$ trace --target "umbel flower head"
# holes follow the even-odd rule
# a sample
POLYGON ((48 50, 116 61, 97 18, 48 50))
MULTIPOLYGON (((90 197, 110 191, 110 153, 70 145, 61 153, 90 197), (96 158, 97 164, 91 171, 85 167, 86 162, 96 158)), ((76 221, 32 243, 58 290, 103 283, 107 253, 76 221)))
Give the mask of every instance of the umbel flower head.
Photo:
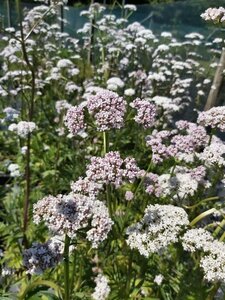
POLYGON ((16 134, 20 137, 25 138, 27 137, 29 133, 33 132, 36 128, 36 124, 33 122, 21 121, 17 124, 14 123, 10 125, 8 129, 11 131, 16 132, 16 134))
POLYGON ((107 299, 108 296, 110 292, 110 288, 108 284, 108 279, 102 274, 98 274, 98 275, 95 279, 95 280, 96 285, 94 293, 92 294, 92 298, 95 300, 103 300, 107 299))
POLYGON ((120 187, 123 183, 125 181, 133 182, 138 175, 140 170, 137 166, 136 162, 134 158, 130 157, 123 159, 120 157, 120 153, 117 151, 111 151, 106 154, 105 157, 99 157, 93 156, 91 159, 91 163, 88 165, 86 173, 87 177, 91 182, 95 182, 101 184, 113 184, 116 188, 120 187))
POLYGON ((215 8, 211 8, 210 6, 205 12, 201 14, 201 18, 202 18, 206 21, 212 21, 214 23, 224 23, 225 21, 225 8, 223 7, 215 8))
POLYGON ((111 229, 113 222, 109 216, 108 210, 104 203, 80 194, 71 193, 68 195, 48 196, 37 202, 34 206, 33 212, 34 214, 34 223, 38 224, 42 221, 46 224, 51 232, 61 235, 67 234, 70 238, 75 238, 80 230, 87 228, 87 238, 92 244, 93 248, 97 247, 99 243, 106 239, 108 234, 111 229))
POLYGON ((220 281, 225 282, 225 244, 222 242, 214 239, 211 233, 202 228, 198 228, 196 229, 192 229, 187 231, 182 238, 182 243, 184 250, 191 252, 199 251, 200 249, 203 253, 200 261, 200 265, 203 269, 204 273, 204 277, 207 281, 212 282, 216 282, 220 281))
POLYGON ((86 127, 85 123, 84 122, 84 114, 83 107, 79 106, 70 106, 68 110, 64 120, 64 122, 66 126, 69 130, 72 135, 77 135, 80 131, 85 129, 86 127))
POLYGON ((217 128, 221 131, 224 132, 225 130, 225 106, 217 106, 219 107, 214 107, 207 111, 201 112, 199 114, 197 122, 204 126, 209 126, 212 128, 217 128))
POLYGON ((155 122, 156 114, 156 106, 148 101, 147 100, 143 100, 139 98, 137 98, 129 105, 137 110, 137 114, 134 119, 137 123, 143 125, 144 128, 149 128, 153 126, 155 122))
POLYGON ((153 153, 152 160, 155 163, 161 163, 165 159, 172 157, 174 157, 178 160, 183 160, 189 162, 193 160, 193 154, 204 146, 208 144, 208 136, 206 131, 204 127, 191 122, 180 120, 175 123, 177 129, 171 130, 162 130, 160 131, 154 130, 152 134, 146 137, 146 144, 151 147, 153 153))
POLYGON ((56 237, 49 240, 45 243, 43 244, 37 243, 33 243, 31 248, 24 250, 23 255, 23 263, 27 269, 27 273, 34 274, 40 274, 48 268, 50 268, 54 267, 61 261, 63 252, 63 243, 56 237))
POLYGON ((118 129, 122 127, 124 123, 124 117, 126 110, 126 103, 123 98, 118 95, 117 93, 106 90, 101 90, 96 95, 92 95, 88 97, 87 102, 87 107, 90 114, 92 114, 96 122, 97 128, 100 131, 104 131, 109 130, 113 128, 118 128, 118 129))
POLYGON ((161 205, 157 204, 155 205, 150 205, 146 208, 144 217, 141 221, 129 227, 127 231, 128 237, 127 242, 129 246, 133 249, 137 249, 141 255, 148 257, 151 253, 155 253, 163 250, 169 245, 178 241, 178 237, 183 228, 189 224, 188 217, 187 213, 182 208, 171 205, 161 205))

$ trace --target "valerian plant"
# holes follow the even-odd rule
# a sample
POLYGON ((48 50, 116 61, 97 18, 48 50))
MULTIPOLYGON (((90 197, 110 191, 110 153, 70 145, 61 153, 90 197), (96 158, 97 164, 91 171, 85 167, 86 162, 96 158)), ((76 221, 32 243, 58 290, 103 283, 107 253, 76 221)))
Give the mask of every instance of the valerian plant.
MULTIPOLYGON (((0 285, 2 299, 125 299, 210 299, 224 297, 223 288, 225 280, 224 188, 225 144, 217 133, 225 131, 225 106, 216 107, 200 113, 208 92, 223 42, 217 40, 207 41, 198 33, 187 34, 181 42, 169 32, 163 32, 158 36, 137 22, 129 23, 129 17, 137 8, 132 5, 124 5, 121 19, 104 11, 105 7, 95 2, 82 15, 87 17, 87 21, 74 38, 60 31, 57 19, 57 13, 62 1, 51 1, 50 6, 40 4, 29 11, 22 11, 20 1, 17 2, 20 21, 18 28, 6 28, 3 33, 0 56, 1 62, 0 94, 1 120, 0 126, 1 160, 1 210, 0 217, 1 247, 1 270, 0 285)), ((221 20, 225 12, 220 8, 218 14, 209 10, 202 16, 208 20, 221 20)))

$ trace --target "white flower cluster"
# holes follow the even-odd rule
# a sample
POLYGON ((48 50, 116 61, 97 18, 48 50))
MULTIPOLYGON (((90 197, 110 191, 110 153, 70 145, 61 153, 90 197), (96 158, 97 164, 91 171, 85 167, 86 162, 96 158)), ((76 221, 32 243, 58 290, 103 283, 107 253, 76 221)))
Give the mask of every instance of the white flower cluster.
POLYGON ((126 191, 125 195, 125 199, 128 201, 131 201, 134 197, 134 193, 131 191, 126 191))
POLYGON ((164 278, 165 277, 161 274, 157 275, 156 275, 154 279, 154 281, 159 287, 161 285, 164 278))
POLYGON ((129 4, 125 4, 127 5, 124 5, 124 9, 126 9, 132 11, 136 11, 137 9, 136 5, 129 4))
MULTIPOLYGON (((53 5, 62 5, 67 4, 68 0, 50 0, 50 4, 53 5)), ((49 0, 36 0, 34 1, 41 2, 42 2, 46 4, 49 4, 49 0)))
POLYGON ((61 261, 63 252, 63 243, 55 237, 49 240, 45 243, 43 244, 37 243, 33 243, 32 247, 23 251, 23 263, 27 269, 27 273, 32 274, 42 274, 47 268, 51 268, 54 267, 61 261))
POLYGON ((205 165, 210 167, 214 166, 218 166, 220 167, 225 166, 225 160, 223 156, 224 156, 225 152, 225 143, 221 140, 215 136, 213 136, 212 140, 210 145, 204 148, 203 152, 199 153, 196 153, 196 155, 205 165))
POLYGON ((73 66, 73 62, 71 60, 67 59, 60 59, 57 63, 56 67, 60 69, 67 68, 73 66))
POLYGON ((201 18, 202 18, 206 21, 212 21, 214 23, 224 23, 225 21, 225 8, 223 7, 215 8, 211 8, 210 6, 205 12, 201 14, 201 18))
POLYGON ((171 98, 170 98, 163 96, 155 96, 150 100, 152 101, 158 106, 162 107, 164 112, 164 114, 169 114, 181 110, 181 106, 180 103, 175 101, 171 98))
POLYGON ((9 173, 10 171, 10 176, 15 177, 19 177, 21 175, 19 167, 19 166, 20 165, 16 164, 13 163, 9 165, 8 168, 9 173))
POLYGON ((219 107, 214 107, 207 111, 201 112, 199 114, 197 122, 204 126, 209 126, 212 128, 217 128, 221 131, 224 132, 225 130, 225 106, 217 106, 219 107))
POLYGON ((141 221, 129 227, 127 231, 128 237, 127 242, 132 249, 138 249, 141 255, 148 257, 151 253, 155 253, 163 250, 169 245, 178 241, 178 237, 183 228, 189 224, 188 217, 186 213, 182 208, 171 205, 161 205, 158 204, 154 205, 150 205, 146 208, 144 217, 141 221))
POLYGON ((120 78, 116 77, 113 77, 107 80, 107 89, 109 90, 116 91, 120 88, 123 88, 124 87, 124 83, 120 78))
POLYGON ((197 250, 203 250, 207 248, 208 243, 213 241, 213 238, 209 232, 202 228, 198 228, 196 229, 192 229, 188 230, 183 236, 182 239, 182 245, 185 251, 193 252, 197 250))
POLYGON ((210 248, 206 251, 210 253, 204 256, 203 257, 200 262, 200 265, 203 269, 204 273, 204 277, 207 281, 212 282, 216 282, 220 281, 225 282, 225 247, 224 243, 217 241, 212 242, 214 243, 210 243, 210 248))
POLYGON ((19 111, 11 107, 6 107, 3 111, 6 115, 6 117, 2 120, 7 121, 11 121, 18 118, 19 114, 19 111))
POLYGON ((188 197, 193 196, 198 189, 200 185, 205 185, 206 188, 208 183, 204 178, 206 174, 206 170, 204 166, 200 166, 194 169, 189 169, 185 167, 177 166, 173 171, 173 176, 170 173, 159 175, 151 173, 147 174, 146 179, 146 193, 153 194, 157 197, 165 197, 170 196, 176 201, 185 201, 188 197))
POLYGON ((59 114, 63 111, 69 109, 71 106, 72 105, 68 103, 67 100, 58 100, 57 102, 56 100, 55 107, 58 114, 59 114))
POLYGON ((33 132, 36 128, 36 124, 33 122, 21 121, 17 124, 13 123, 7 128, 11 131, 16 132, 19 137, 25 138, 27 137, 29 133, 33 132))
POLYGON ((204 273, 204 277, 207 281, 212 282, 216 282, 220 281, 225 282, 225 245, 224 243, 214 239, 209 232, 201 228, 197 229, 192 229, 187 231, 182 238, 182 244, 185 250, 190 252, 194 252, 198 250, 203 251, 203 256, 200 261, 200 265, 203 269, 204 273))
POLYGON ((1 272, 1 276, 0 279, 2 279, 9 276, 12 276, 15 272, 13 269, 6 266, 2 266, 1 272))
POLYGON ((108 210, 103 202, 96 200, 94 200, 84 195, 72 193, 65 195, 58 195, 57 197, 49 196, 45 197, 34 204, 33 215, 34 223, 39 224, 42 220, 52 232, 61 235, 67 234, 70 238, 75 238, 79 230, 83 229, 88 227, 87 236, 87 239, 92 242, 93 249, 97 247, 99 243, 106 239, 108 234, 111 229, 113 223, 109 216, 108 210), (91 222, 91 228, 89 228, 91 222))
POLYGON ((99 4, 100 3, 94 3, 89 6, 89 10, 85 10, 81 11, 80 16, 85 16, 91 19, 97 14, 101 14, 105 9, 105 7, 104 6, 99 4))
POLYGON ((131 88, 129 88, 124 91, 124 95, 128 96, 132 97, 131 96, 135 95, 135 90, 131 88))
POLYGON ((91 242, 93 248, 97 248, 100 242, 101 242, 106 239, 108 234, 112 227, 113 223, 114 222, 110 219, 108 209, 103 202, 96 200, 94 200, 92 208, 92 210, 91 229, 87 231, 87 240, 91 242))
POLYGON ((100 274, 99 273, 95 280, 96 285, 94 293, 92 294, 92 298, 95 300, 103 300, 107 299, 108 296, 110 292, 110 288, 108 284, 108 280, 104 275, 100 274))

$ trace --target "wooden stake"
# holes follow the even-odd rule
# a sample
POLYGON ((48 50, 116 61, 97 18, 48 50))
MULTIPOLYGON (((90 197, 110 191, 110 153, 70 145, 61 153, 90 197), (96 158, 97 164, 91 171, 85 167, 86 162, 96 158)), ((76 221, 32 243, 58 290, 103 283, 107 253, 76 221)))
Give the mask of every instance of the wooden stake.
POLYGON ((204 108, 205 111, 210 109, 211 108, 216 105, 216 103, 220 88, 222 84, 223 76, 223 72, 225 69, 225 48, 223 48, 222 51, 220 59, 214 78, 206 104, 204 108))

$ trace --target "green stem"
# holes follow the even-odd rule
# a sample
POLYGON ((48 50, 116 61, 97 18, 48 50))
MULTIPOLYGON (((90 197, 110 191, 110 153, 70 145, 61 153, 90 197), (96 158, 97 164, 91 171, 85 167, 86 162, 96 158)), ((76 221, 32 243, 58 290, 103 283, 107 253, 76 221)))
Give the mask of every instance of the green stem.
POLYGON ((104 130, 103 135, 103 154, 105 155, 108 151, 108 137, 106 132, 104 130))
MULTIPOLYGON (((87 57, 88 65, 90 65, 93 61, 93 50, 92 48, 94 44, 95 27, 95 15, 94 18, 91 19, 91 26, 90 30, 89 43, 87 57)), ((91 4, 95 3, 93 2, 95 1, 91 0, 91 4)))
MULTIPOLYGON (((112 216, 112 206, 110 194, 111 194, 111 189, 109 184, 106 184, 106 200, 108 205, 109 211, 110 216, 112 216)), ((103 153, 104 157, 105 155, 108 151, 108 136, 106 132, 104 130, 103 135, 103 153)))
POLYGON ((176 160, 173 166, 171 171, 170 176, 172 178, 174 174, 176 166, 176 160))
POLYGON ((215 283, 212 289, 208 295, 206 299, 207 300, 214 300, 215 298, 215 296, 220 286, 220 283, 215 283))
POLYGON ((223 219, 220 223, 215 230, 213 234, 214 237, 218 235, 221 230, 223 230, 223 228, 225 224, 225 219, 223 219))
POLYGON ((30 133, 28 134, 27 143, 26 159, 25 174, 25 198, 23 210, 23 243, 26 249, 27 247, 28 249, 28 243, 26 233, 28 225, 29 217, 30 196, 31 177, 30 162, 30 154, 31 142, 31 138, 30 133))
MULTIPOLYGON (((19 20, 21 39, 21 46, 22 50, 23 58, 27 66, 31 73, 31 96, 27 105, 28 119, 30 123, 33 119, 34 106, 35 92, 35 77, 36 79, 35 71, 34 67, 29 60, 24 37, 23 25, 22 20, 23 22, 23 16, 22 11, 21 0, 17 0, 16 5, 17 3, 17 8, 19 16, 19 20)), ((29 217, 30 196, 31 190, 31 172, 30 163, 31 141, 31 136, 29 132, 27 139, 26 165, 25 170, 25 195, 23 215, 23 243, 26 249, 28 247, 28 243, 26 233, 28 227, 29 217)))
POLYGON ((130 291, 130 286, 132 275, 132 256, 133 253, 130 249, 129 258, 127 272, 126 290, 126 295, 128 300, 129 299, 130 291))
POLYGON ((112 216, 112 209, 113 211, 112 206, 111 195, 110 197, 111 193, 111 189, 109 184, 107 184, 106 187, 106 199, 109 210, 109 214, 111 218, 112 216))
MULTIPOLYGON (((70 286, 70 291, 71 295, 72 295, 74 288, 75 275, 76 267, 76 253, 74 249, 73 258, 73 266, 71 279, 70 286)), ((75 300, 75 293, 74 291, 73 297, 75 300)))
POLYGON ((65 238, 64 253, 64 300, 70 300, 70 288, 69 271, 69 253, 70 239, 66 234, 65 238))
POLYGON ((201 200, 196 204, 191 206, 187 206, 183 205, 184 208, 189 209, 193 209, 201 205, 202 204, 206 203, 205 202, 217 200, 220 198, 217 196, 213 196, 215 197, 204 198, 206 199, 201 200))
POLYGON ((208 146, 211 144, 212 138, 216 131, 215 128, 212 128, 210 134, 209 143, 208 141, 208 146))

